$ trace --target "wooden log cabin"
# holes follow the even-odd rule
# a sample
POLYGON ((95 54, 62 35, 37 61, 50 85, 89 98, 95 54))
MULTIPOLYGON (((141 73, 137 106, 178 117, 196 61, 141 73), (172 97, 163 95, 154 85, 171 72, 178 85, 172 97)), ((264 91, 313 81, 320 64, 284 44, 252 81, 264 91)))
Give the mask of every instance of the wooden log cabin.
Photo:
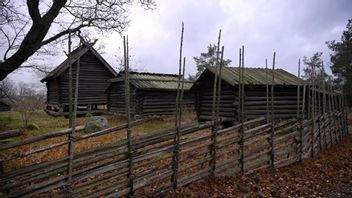
MULTIPOLYGON (((249 119, 267 115, 267 98, 266 85, 269 85, 268 102, 269 100, 269 112, 271 109, 271 93, 272 71, 271 69, 257 68, 244 68, 244 115, 245 119, 249 119)), ((295 117, 297 114, 297 85, 303 85, 307 82, 282 69, 274 69, 274 118, 286 118, 295 117)), ((238 121, 238 94, 239 72, 238 68, 234 67, 224 67, 222 72, 221 79, 222 86, 221 89, 221 96, 219 113, 219 117, 225 121, 238 121)), ((218 67, 207 67, 195 82, 191 89, 196 92, 196 109, 199 121, 204 121, 211 120, 213 95, 213 86, 215 74, 217 71, 218 67)), ((302 106, 303 86, 301 86, 300 92, 301 94, 300 101, 302 106)))
MULTIPOLYGON (((152 73, 148 73, 130 72, 130 98, 131 114, 136 117, 149 116, 171 115, 175 113, 175 106, 178 81, 179 75, 152 73)), ((120 114, 125 114, 124 79, 124 73, 122 72, 115 78, 110 80, 111 83, 109 87, 106 91, 108 95, 108 111, 120 114)), ((194 110, 195 95, 190 90, 193 83, 188 81, 184 82, 184 92, 183 107, 190 110, 194 110)))
POLYGON ((12 105, 13 107, 13 103, 10 99, 6 98, 0 98, 0 112, 11 111, 12 105))
POLYGON ((83 41, 83 45, 72 51, 70 61, 68 58, 41 80, 41 83, 46 82, 47 92, 46 110, 49 114, 57 116, 62 115, 67 115, 69 110, 69 63, 72 63, 73 91, 72 95, 74 98, 76 77, 77 63, 80 62, 79 67, 79 77, 78 100, 78 114, 84 114, 88 112, 93 113, 97 113, 106 110, 107 100, 107 96, 104 92, 109 85, 108 80, 116 76, 117 74, 114 70, 92 46, 93 44, 89 44, 83 41))

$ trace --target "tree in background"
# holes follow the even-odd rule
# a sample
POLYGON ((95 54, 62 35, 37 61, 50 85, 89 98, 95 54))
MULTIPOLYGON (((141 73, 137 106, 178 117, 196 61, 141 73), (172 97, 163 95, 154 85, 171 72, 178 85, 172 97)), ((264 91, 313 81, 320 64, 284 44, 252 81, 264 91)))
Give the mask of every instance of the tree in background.
MULTIPOLYGON (((201 53, 199 57, 195 57, 193 58, 196 63, 197 68, 197 72, 195 76, 190 75, 189 78, 190 80, 194 80, 199 77, 202 72, 203 72, 206 66, 216 66, 216 61, 217 57, 216 52, 217 54, 217 45, 213 44, 209 44, 207 48, 207 52, 203 53, 201 53)), ((229 66, 229 65, 232 61, 229 59, 224 59, 223 64, 225 66, 229 66)), ((219 57, 220 59, 220 54, 219 57)))
POLYGON ((35 88, 34 86, 30 84, 20 83, 19 86, 18 95, 16 98, 15 103, 14 110, 20 112, 21 118, 23 125, 23 127, 27 127, 30 126, 32 119, 33 116, 36 111, 44 109, 45 103, 45 95, 40 90, 35 88))
POLYGON ((4 79, 5 80, 0 81, 0 98, 7 98, 11 100, 15 100, 14 99, 16 95, 17 89, 14 82, 8 78, 4 79))
POLYGON ((317 52, 312 55, 314 56, 307 58, 309 57, 304 56, 303 59, 303 63, 307 66, 303 69, 303 73, 302 78, 306 80, 311 80, 314 76, 314 79, 318 82, 326 82, 327 78, 329 77, 325 72, 325 71, 322 59, 321 57, 323 53, 321 52, 317 52))
POLYGON ((337 77, 338 83, 342 85, 345 96, 348 100, 345 101, 350 108, 352 105, 352 100, 350 99, 352 96, 352 19, 349 19, 346 28, 346 30, 342 32, 341 41, 338 42, 334 40, 326 42, 328 47, 334 52, 330 56, 330 60, 332 64, 331 67, 332 73, 337 77))
POLYGON ((57 0, 53 1, 45 0, 27 0, 25 4, 24 1, 0 0, 0 46, 6 46, 3 60, 0 64, 0 80, 2 80, 9 74, 17 69, 33 55, 39 52, 49 50, 44 47, 50 44, 54 45, 63 40, 67 34, 72 33, 88 31, 95 30, 96 32, 103 33, 113 31, 121 33, 125 30, 129 23, 128 17, 129 11, 128 6, 137 2, 146 8, 152 8, 156 5, 153 0, 130 0, 126 1, 116 0, 103 1, 57 0))

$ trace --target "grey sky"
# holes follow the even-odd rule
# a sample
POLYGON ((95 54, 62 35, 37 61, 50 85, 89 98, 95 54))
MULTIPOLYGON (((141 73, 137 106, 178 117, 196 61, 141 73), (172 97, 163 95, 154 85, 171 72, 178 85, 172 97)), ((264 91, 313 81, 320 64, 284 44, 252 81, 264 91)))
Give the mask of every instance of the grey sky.
MULTIPOLYGON (((277 67, 283 68, 292 73, 297 74, 297 61, 304 56, 310 56, 315 52, 320 51, 324 52, 323 59, 328 64, 330 52, 324 43, 329 40, 339 40, 342 32, 345 28, 348 19, 352 17, 352 0, 307 0, 303 1, 291 0, 248 0, 244 1, 218 0, 181 0, 177 1, 165 0, 156 0, 157 6, 155 10, 151 11, 138 7, 132 8, 130 16, 131 22, 130 26, 126 32, 129 36, 132 59, 131 66, 138 70, 163 73, 177 73, 181 24, 184 20, 185 26, 184 55, 187 59, 186 66, 187 73, 195 74, 196 69, 193 57, 205 51, 208 44, 216 42, 219 29, 223 31, 222 43, 225 47, 225 57, 233 60, 233 65, 238 65, 238 49, 241 45, 245 45, 245 66, 263 67, 267 57, 270 66, 273 51, 277 51, 277 67)), ((106 44, 104 56, 110 64, 116 64, 116 55, 120 55, 119 48, 123 44, 119 34, 101 35, 98 42, 106 44)), ((12 76, 18 80, 40 80, 25 72, 18 72, 12 76)), ((59 58, 55 58, 53 65, 60 63, 64 58, 63 53, 59 58)))

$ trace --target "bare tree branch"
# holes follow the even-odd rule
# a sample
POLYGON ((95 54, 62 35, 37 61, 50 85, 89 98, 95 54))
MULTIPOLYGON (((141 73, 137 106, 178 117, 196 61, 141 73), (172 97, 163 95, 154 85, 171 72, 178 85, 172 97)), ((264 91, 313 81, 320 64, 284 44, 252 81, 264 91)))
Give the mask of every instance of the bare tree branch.
POLYGON ((23 17, 18 17, 24 14, 19 11, 24 9, 15 9, 15 4, 9 0, 2 0, 0 3, 0 23, 9 28, 11 23, 4 23, 11 21, 15 28, 13 33, 6 32, 7 29, 0 26, 2 34, 7 35, 1 40, 6 40, 9 47, 4 58, 4 62, 0 63, 0 80, 4 79, 7 75, 20 67, 24 62, 41 48, 50 43, 54 43, 61 38, 70 32, 76 32, 87 29, 94 29, 99 32, 115 31, 120 33, 126 29, 129 23, 127 6, 131 5, 136 2, 148 9, 152 9, 155 4, 153 0, 108 0, 100 1, 60 0, 52 1, 51 5, 45 4, 45 1, 35 0, 27 0, 26 4, 29 16, 23 17), (31 26, 28 30, 25 24, 27 20, 19 18, 27 18, 32 21, 31 26), (49 9, 44 14, 40 7, 41 2, 49 9), (17 50, 7 58, 11 50, 17 50), (16 21, 13 19, 17 17, 16 21))

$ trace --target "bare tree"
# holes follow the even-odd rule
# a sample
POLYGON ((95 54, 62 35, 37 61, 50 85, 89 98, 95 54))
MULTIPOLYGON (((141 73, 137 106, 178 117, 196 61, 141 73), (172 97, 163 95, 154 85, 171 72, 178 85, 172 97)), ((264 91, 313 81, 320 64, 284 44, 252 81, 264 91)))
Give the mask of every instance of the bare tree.
POLYGON ((1 81, 0 82, 0 98, 7 98, 11 100, 13 100, 16 94, 17 90, 17 89, 13 81, 7 78, 1 81))
POLYGON ((45 46, 52 44, 54 45, 61 41, 69 32, 74 33, 80 31, 89 31, 94 30, 100 33, 111 31, 115 31, 120 33, 124 31, 129 24, 128 13, 128 6, 138 3, 147 9, 151 9, 155 7, 155 2, 152 0, 106 0, 102 1, 58 0, 27 0, 25 5, 21 5, 18 1, 2 0, 0 3, 0 32, 3 36, 0 37, 0 43, 7 46, 4 54, 3 61, 0 65, 0 80, 4 79, 7 75, 17 69, 35 53, 41 50, 46 51, 45 46))
POLYGON ((32 119, 34 113, 39 110, 43 109, 45 101, 45 95, 42 95, 42 93, 40 93, 38 89, 33 88, 30 84, 20 83, 19 86, 19 90, 18 95, 15 101, 15 103, 14 110, 20 112, 21 119, 24 127, 27 127, 30 123, 32 119))

